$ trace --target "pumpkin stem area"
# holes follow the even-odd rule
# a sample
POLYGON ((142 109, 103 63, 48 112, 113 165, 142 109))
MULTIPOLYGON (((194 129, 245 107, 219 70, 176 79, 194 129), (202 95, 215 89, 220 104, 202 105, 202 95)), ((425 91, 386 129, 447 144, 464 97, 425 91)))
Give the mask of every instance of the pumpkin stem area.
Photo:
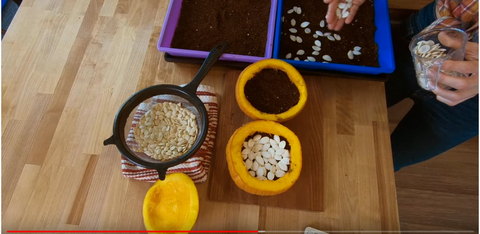
POLYGON ((245 97, 253 107, 262 112, 269 114, 279 114, 287 111, 298 103, 300 98, 300 94, 298 89, 294 83, 289 79, 288 75, 284 71, 276 69, 272 69, 263 69, 254 75, 254 77, 247 81, 244 88, 245 97))

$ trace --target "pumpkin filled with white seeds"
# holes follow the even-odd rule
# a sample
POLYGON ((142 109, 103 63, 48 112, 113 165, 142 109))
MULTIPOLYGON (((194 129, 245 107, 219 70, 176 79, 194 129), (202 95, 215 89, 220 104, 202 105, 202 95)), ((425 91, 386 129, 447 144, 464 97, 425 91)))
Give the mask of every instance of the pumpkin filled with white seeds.
POLYGON ((237 186, 248 193, 265 196, 277 195, 288 190, 299 178, 302 166, 302 154, 300 142, 297 136, 290 130, 286 127, 276 122, 263 120, 259 120, 248 123, 236 130, 229 140, 226 149, 226 155, 228 167, 230 175, 237 186))

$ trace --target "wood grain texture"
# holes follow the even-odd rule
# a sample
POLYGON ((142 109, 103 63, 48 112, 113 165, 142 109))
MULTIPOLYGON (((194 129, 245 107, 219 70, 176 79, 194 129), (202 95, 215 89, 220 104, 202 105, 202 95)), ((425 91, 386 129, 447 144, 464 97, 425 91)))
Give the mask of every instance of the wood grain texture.
MULTIPOLYGON (((383 83, 305 76, 309 94, 306 107, 298 116, 284 124, 298 136, 302 144, 303 169, 300 178, 292 188, 283 194, 267 197, 251 195, 239 189, 228 175, 228 169, 225 159, 225 147, 232 133, 243 124, 252 121, 239 108, 235 102, 234 87, 240 71, 228 71, 225 80, 225 94, 223 100, 224 104, 220 110, 220 121, 209 194, 209 198, 215 201, 261 205, 260 219, 269 231, 268 223, 274 222, 269 215, 269 210, 278 210, 277 206, 290 217, 298 212, 290 209, 317 211, 324 211, 317 214, 331 218, 342 217, 341 224, 333 228, 343 227, 360 228, 364 230, 393 230, 398 223, 394 177, 389 168, 393 167, 390 150, 389 129, 383 91, 383 83)), ((286 230, 297 230, 290 223, 285 220, 276 223, 286 230)))
MULTIPOLYGON (((201 66, 194 64, 175 64, 166 62, 156 46, 163 24, 169 0, 24 0, 2 42, 2 231, 13 230, 143 230, 142 207, 144 197, 151 184, 122 177, 119 151, 113 146, 103 147, 103 140, 111 136, 114 117, 125 100, 140 89, 161 83, 180 84, 189 83, 201 66)), ((321 162, 324 166, 323 177, 323 212, 301 211, 254 205, 213 201, 208 199, 208 183, 197 184, 200 200, 200 211, 194 230, 303 230, 307 226, 328 230, 358 230, 362 228, 399 230, 393 175, 384 124, 388 125, 383 100, 383 83, 317 77, 319 83, 310 86, 310 95, 321 101, 320 108, 313 108, 303 113, 322 116, 319 125, 323 130, 315 129, 301 136, 310 148, 315 144, 323 148, 321 162), (314 135, 321 142, 308 142, 308 135, 314 135), (362 168, 370 168, 374 171, 362 174, 362 168), (343 119, 345 124, 339 123, 338 119, 343 119)), ((220 110, 229 106, 222 98, 226 94, 224 88, 228 69, 214 66, 202 83, 214 87, 219 97, 220 110)))

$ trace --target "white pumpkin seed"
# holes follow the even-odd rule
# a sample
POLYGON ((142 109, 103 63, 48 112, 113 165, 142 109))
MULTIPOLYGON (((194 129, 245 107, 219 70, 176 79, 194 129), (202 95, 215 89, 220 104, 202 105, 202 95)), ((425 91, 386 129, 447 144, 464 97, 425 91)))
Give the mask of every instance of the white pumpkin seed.
POLYGON ((276 155, 275 154, 274 159, 278 160, 281 160, 283 157, 280 155, 276 155))
POLYGON ((297 36, 296 39, 296 40, 298 43, 302 43, 303 41, 301 37, 297 36))
POLYGON ((313 34, 313 36, 315 39, 318 38, 318 34, 313 34))
POLYGON ((290 35, 290 39, 295 42, 296 40, 296 36, 294 35, 290 35))
POLYGON ((268 172, 267 175, 267 179, 269 180, 273 180, 275 176, 272 172, 268 172))
POLYGON ((254 161, 251 168, 253 171, 257 171, 259 167, 259 166, 258 162, 254 161))
POLYGON ((291 19, 291 26, 295 26, 296 24, 296 20, 295 19, 291 19))
POLYGON ((250 159, 248 159, 245 161, 245 165, 247 169, 251 169, 253 163, 252 162, 250 159))
POLYGON ((275 149, 271 148, 269 150, 268 148, 268 152, 272 155, 272 158, 275 154, 275 149))
POLYGON ((300 24, 302 25, 299 25, 303 28, 307 27, 310 23, 306 21, 300 24))
POLYGON ((298 55, 302 55, 306 52, 303 50, 298 50, 296 54, 298 55))
POLYGON ((286 59, 290 59, 292 56, 291 52, 290 54, 289 52, 285 57, 286 59))
POLYGON ((285 164, 285 165, 289 165, 290 163, 290 159, 288 158, 282 158, 281 162, 285 164))
POLYGON ((319 26, 323 28, 325 25, 325 20, 321 20, 319 25, 321 25, 319 26))
POLYGON ((320 54, 319 51, 314 51, 313 50, 312 55, 318 56, 320 54))
POLYGON ((315 62, 316 61, 314 57, 308 56, 307 57, 308 61, 315 62))
POLYGON ((261 135, 257 134, 258 135, 254 136, 253 140, 256 142, 257 142, 261 139, 261 135))
POLYGON ((266 158, 271 158, 273 156, 270 152, 266 151, 263 151, 262 154, 263 157, 266 158))
POLYGON ((286 142, 285 141, 281 141, 279 144, 279 148, 280 148, 284 149, 286 145, 286 142))
POLYGON ((316 34, 320 36, 325 36, 323 35, 325 34, 320 31, 316 31, 316 34))
POLYGON ((329 62, 332 61, 331 57, 329 55, 325 55, 321 57, 324 59, 324 60, 329 62))
POLYGON ((246 148, 242 150, 242 154, 247 154, 247 156, 250 151, 250 148, 246 148))
POLYGON ((340 35, 336 34, 334 34, 335 39, 339 41, 341 40, 341 39, 340 35))
POLYGON ((299 61, 299 58, 297 57, 294 58, 295 61, 299 61))
POLYGON ((248 154, 248 159, 249 159, 253 161, 255 159, 256 155, 255 153, 251 152, 248 154))
POLYGON ((420 52, 418 53, 424 54, 429 51, 431 47, 428 45, 424 45, 420 47, 418 51, 420 52))
POLYGON ((290 14, 294 12, 294 11, 295 10, 291 9, 287 11, 287 14, 290 14))
POLYGON ((279 142, 280 144, 280 140, 281 141, 279 136, 278 135, 274 135, 274 139, 278 145, 279 142))
POLYGON ((286 164, 282 161, 281 161, 277 163, 277 165, 281 170, 286 171, 288 170, 288 168, 286 164))
POLYGON ((298 14, 301 14, 302 12, 301 7, 298 7, 296 10, 297 15, 298 14))
POLYGON ((285 176, 285 172, 281 170, 277 170, 275 173, 275 176, 279 178, 283 178, 281 177, 285 176))
POLYGON ((277 160, 274 159, 276 158, 268 158, 268 160, 269 164, 274 165, 276 165, 277 164, 277 160))
POLYGON ((280 148, 276 150, 274 154, 275 155, 283 155, 283 154, 285 150, 286 149, 282 149, 280 148))
POLYGON ((354 56, 351 50, 349 50, 347 54, 348 57, 351 61, 354 57, 354 56))
POLYGON ((249 139, 247 146, 248 144, 248 148, 252 148, 254 146, 255 142, 254 143, 253 139, 249 139))
POLYGON ((319 40, 315 40, 314 44, 317 46, 321 47, 321 41, 319 40))
POLYGON ((359 46, 355 46, 354 49, 354 51, 360 51, 361 49, 361 47, 359 46))
POLYGON ((288 30, 292 33, 297 33, 297 29, 293 28, 291 28, 288 30))
POLYGON ((332 34, 329 32, 327 32, 322 35, 326 36, 330 36, 332 34))
POLYGON ((258 162, 259 165, 264 165, 264 161, 262 157, 258 156, 255 158, 256 162, 258 162))
POLYGON ((267 137, 262 137, 259 142, 259 143, 264 144, 269 142, 269 138, 267 137))
POLYGON ((326 37, 331 41, 335 41, 335 38, 329 35, 326 37))
POLYGON ((344 11, 342 14, 342 18, 347 18, 349 15, 350 14, 349 11, 344 11))
POLYGON ((307 34, 310 34, 311 33, 311 29, 309 28, 305 28, 304 32, 307 34))
MULTIPOLYGON (((248 155, 246 154, 242 154, 242 156, 243 160, 247 159, 248 155)), ((157 152, 157 154, 158 154, 158 153, 157 152)))
POLYGON ((256 177, 255 176, 256 173, 254 171, 250 170, 249 173, 252 177, 256 177))
POLYGON ((270 146, 275 150, 279 149, 279 146, 276 144, 270 146))
POLYGON ((320 47, 316 46, 312 46, 312 49, 316 51, 320 51, 322 49, 320 47))
POLYGON ((270 163, 266 162, 265 164, 265 168, 270 171, 272 167, 270 163))
POLYGON ((346 3, 339 3, 338 6, 338 8, 342 9, 346 8, 346 3))
POLYGON ((361 52, 359 51, 353 51, 352 53, 355 55, 361 55, 361 52))
POLYGON ((265 151, 269 149, 270 148, 270 144, 269 143, 265 143, 262 148, 262 151, 265 151))
POLYGON ((340 18, 342 17, 342 13, 340 8, 339 10, 337 7, 336 11, 336 15, 339 19, 340 18))
POLYGON ((258 178, 258 176, 262 177, 264 175, 265 169, 263 167, 259 167, 257 171, 256 172, 258 178))

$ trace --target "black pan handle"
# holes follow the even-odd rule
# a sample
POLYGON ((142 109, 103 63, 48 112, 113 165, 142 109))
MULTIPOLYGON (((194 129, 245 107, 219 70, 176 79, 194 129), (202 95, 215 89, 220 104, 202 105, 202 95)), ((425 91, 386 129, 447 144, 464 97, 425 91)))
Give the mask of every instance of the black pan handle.
POLYGON ((107 139, 103 142, 104 146, 111 144, 115 144, 114 138, 113 134, 111 137, 107 139))
POLYGON ((184 87, 190 94, 196 95, 196 91, 199 85, 204 78, 208 72, 222 55, 224 52, 227 45, 224 41, 213 48, 206 59, 203 63, 193 80, 188 84, 184 87))
POLYGON ((157 172, 158 172, 159 180, 163 181, 164 180, 165 180, 167 169, 165 168, 156 168, 157 172))

